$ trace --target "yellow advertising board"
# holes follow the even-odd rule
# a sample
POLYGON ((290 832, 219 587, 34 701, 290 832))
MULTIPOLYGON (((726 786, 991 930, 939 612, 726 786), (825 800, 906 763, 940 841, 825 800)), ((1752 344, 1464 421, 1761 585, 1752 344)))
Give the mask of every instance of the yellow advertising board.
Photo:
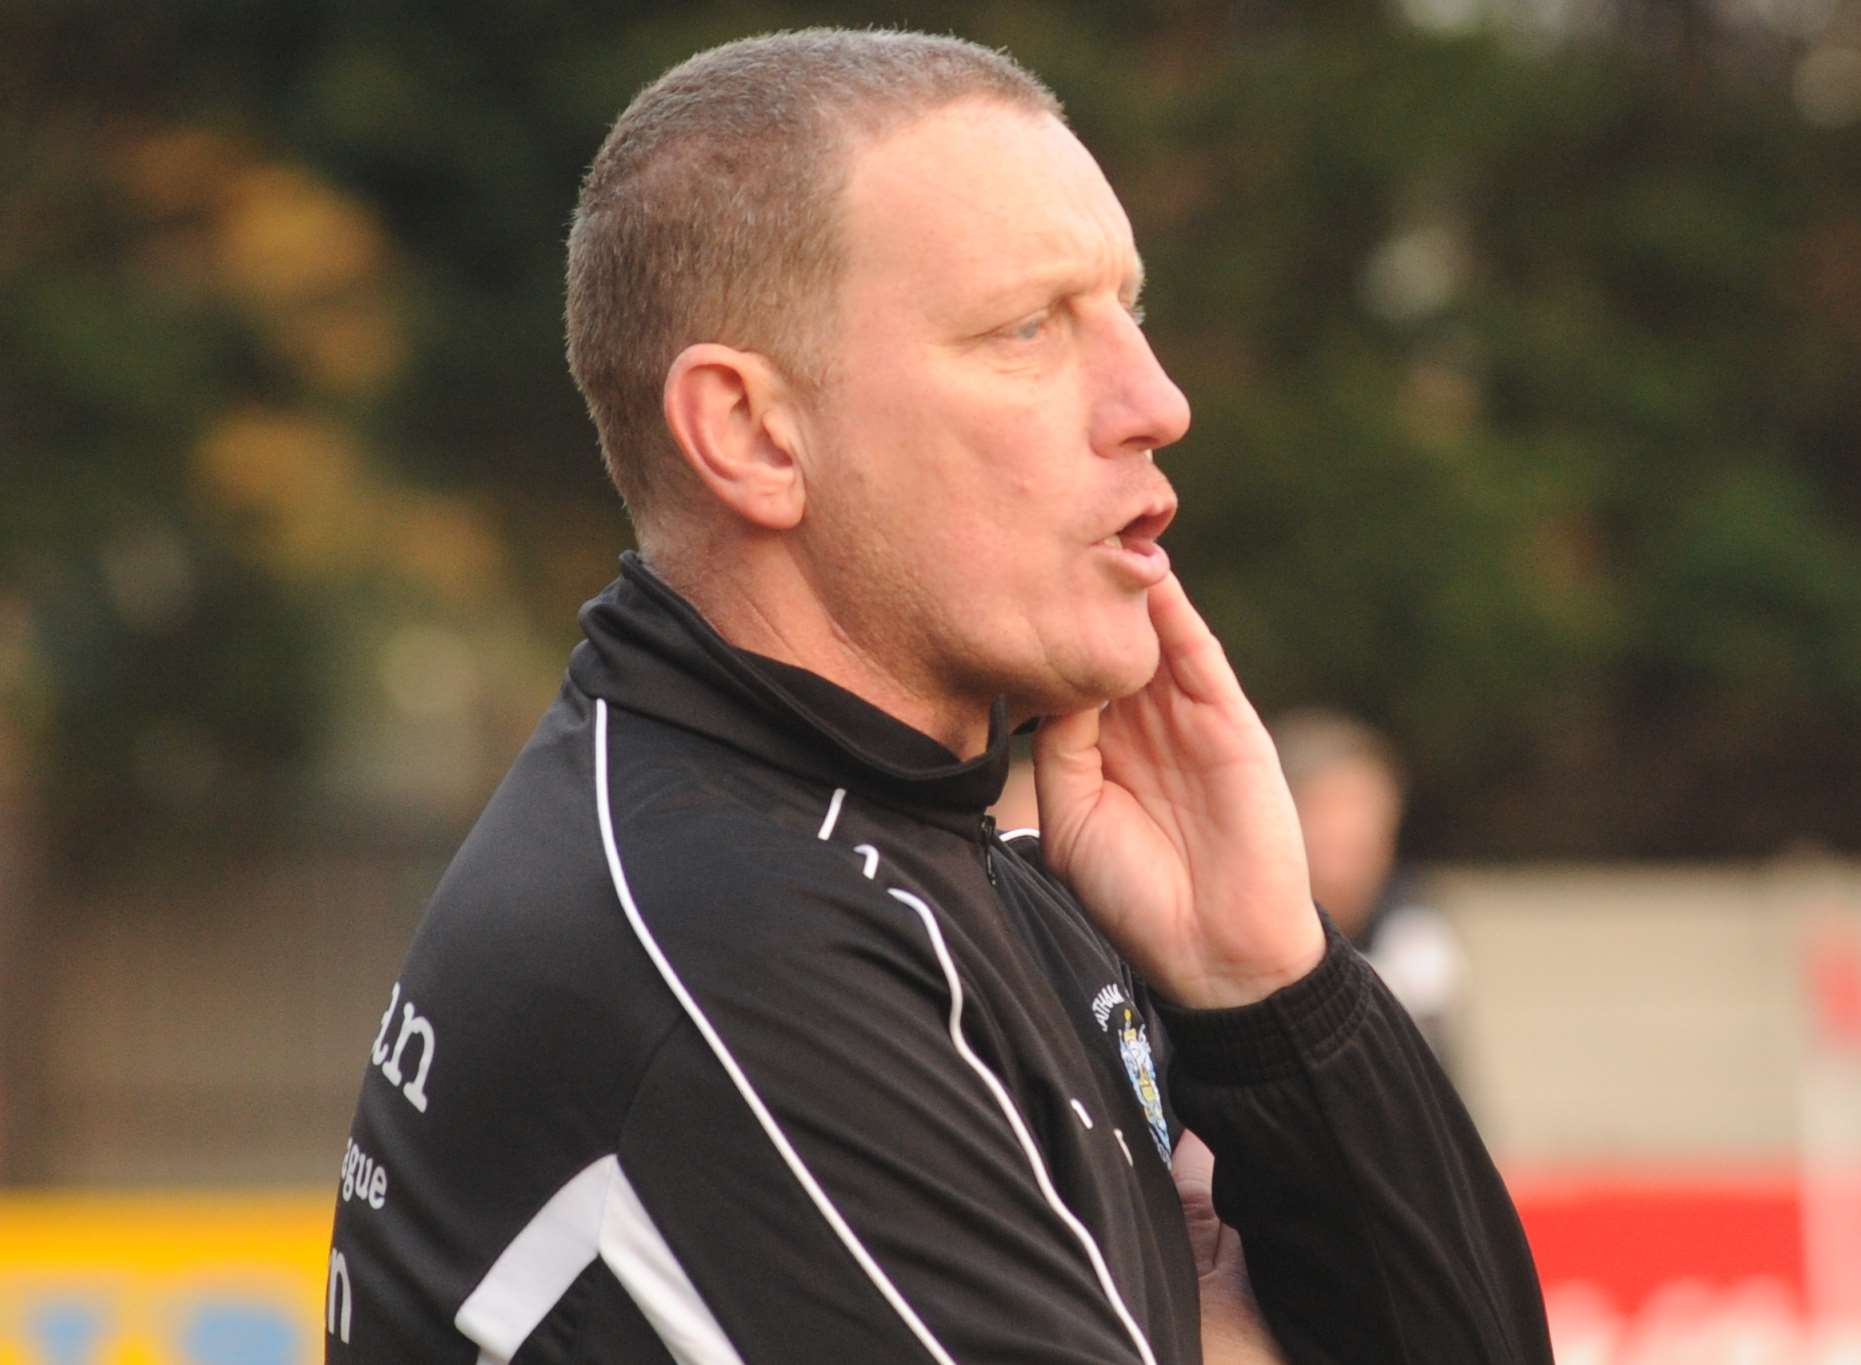
POLYGON ((333 1197, 320 1192, 300 1194, 12 1194, 0 1200, 0 1365, 309 1365, 322 1359, 333 1197))

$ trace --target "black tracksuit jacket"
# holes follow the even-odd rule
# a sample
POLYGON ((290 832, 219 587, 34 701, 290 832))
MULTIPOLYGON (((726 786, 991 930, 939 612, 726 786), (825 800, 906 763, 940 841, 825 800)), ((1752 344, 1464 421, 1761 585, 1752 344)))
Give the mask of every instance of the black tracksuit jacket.
POLYGON ((587 606, 563 691, 450 867, 422 921, 372 1047, 338 1192, 326 1316, 330 1362, 546 1363, 1189 1362, 1200 1360, 1196 1275, 1165 1153, 1185 1123, 1215 1150, 1217 1209, 1240 1230, 1261 1308, 1290 1361, 1444 1365, 1550 1361, 1538 1285, 1516 1215, 1467 1115, 1402 1010, 1334 931, 1323 963, 1306 979, 1247 1009, 1192 1013, 1153 1000, 1040 862, 1035 839, 999 836, 984 813, 1006 775, 1005 735, 970 762, 819 677, 731 648, 631 555, 616 583, 587 606))

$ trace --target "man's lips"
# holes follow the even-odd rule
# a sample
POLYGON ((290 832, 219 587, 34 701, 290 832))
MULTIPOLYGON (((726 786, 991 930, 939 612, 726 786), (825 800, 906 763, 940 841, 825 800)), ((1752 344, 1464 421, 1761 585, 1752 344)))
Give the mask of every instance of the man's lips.
POLYGON ((1111 535, 1106 537, 1104 543, 1121 544, 1127 548, 1139 543, 1154 543, 1162 534, 1173 518, 1175 510, 1174 502, 1164 502, 1157 505, 1132 517, 1125 525, 1111 535))
POLYGON ((1136 516, 1122 528, 1096 543, 1097 547, 1114 552, 1133 577, 1146 587, 1161 581, 1169 570, 1168 555, 1156 541, 1172 518, 1175 510, 1172 502, 1136 516))

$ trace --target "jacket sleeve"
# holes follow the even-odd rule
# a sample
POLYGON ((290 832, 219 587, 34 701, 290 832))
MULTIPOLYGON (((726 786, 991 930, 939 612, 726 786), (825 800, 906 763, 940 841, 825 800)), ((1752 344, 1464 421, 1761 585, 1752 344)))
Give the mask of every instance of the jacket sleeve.
POLYGON ((1327 920, 1327 955, 1308 977, 1251 1006, 1221 1011, 1188 1011, 1158 1002, 1174 1048, 1169 1085, 1179 1113, 1216 1154, 1214 1193, 1218 1213, 1241 1233, 1254 1293, 1288 1360, 1298 1365, 1376 1361, 1392 1365, 1548 1365, 1552 1358, 1539 1283, 1515 1208, 1469 1116, 1414 1024, 1367 964, 1327 920))

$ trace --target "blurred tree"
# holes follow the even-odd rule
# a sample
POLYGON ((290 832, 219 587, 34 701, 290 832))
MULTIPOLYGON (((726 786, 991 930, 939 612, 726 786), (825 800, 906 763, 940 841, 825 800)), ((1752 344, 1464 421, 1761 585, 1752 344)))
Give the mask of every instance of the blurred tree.
POLYGON ((388 808, 461 818, 544 699, 572 609, 625 540, 561 356, 557 280, 577 177, 618 107, 657 70, 706 43, 800 22, 906 23, 1005 44, 1054 82, 1120 187, 1150 260, 1158 351, 1196 405, 1196 430, 1166 461, 1186 496, 1172 550, 1264 707, 1323 700, 1362 711, 1402 739, 1417 777, 1412 846, 1421 854, 1762 854, 1801 838, 1861 849, 1861 60, 1853 5, 1758 31, 1760 6, 1566 5, 1569 29, 1479 0, 1374 0, 1301 8, 1208 0, 650 6, 18 2, 0 19, 0 688, 52 847, 94 852, 94 830, 172 850, 388 808), (446 792, 406 785, 464 730, 487 735, 446 792), (435 727, 421 766, 385 733, 435 727))

